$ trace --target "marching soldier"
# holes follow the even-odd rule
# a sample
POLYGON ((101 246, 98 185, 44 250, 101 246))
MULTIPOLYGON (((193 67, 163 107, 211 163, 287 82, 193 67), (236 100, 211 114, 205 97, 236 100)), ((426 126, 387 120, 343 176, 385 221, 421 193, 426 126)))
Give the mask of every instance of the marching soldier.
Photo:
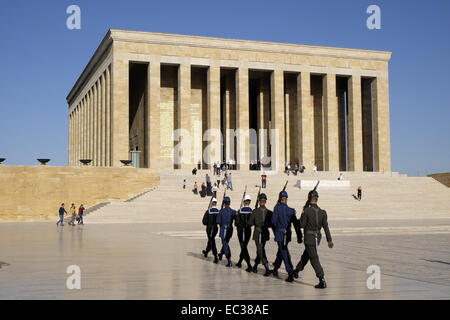
POLYGON ((294 276, 298 277, 299 271, 303 271, 306 264, 310 261, 315 271, 316 275, 319 279, 319 283, 314 287, 321 289, 327 287, 324 277, 324 272, 320 263, 317 251, 321 238, 321 228, 324 229, 329 248, 333 248, 334 244, 333 244, 327 220, 327 215, 326 211, 321 209, 317 204, 319 196, 317 191, 312 191, 310 195, 311 200, 310 205, 306 208, 304 210, 299 221, 300 225, 304 230, 305 238, 305 249, 301 258, 294 271, 294 276))
POLYGON ((245 195, 244 199, 244 203, 243 207, 239 210, 235 220, 235 224, 237 228, 237 230, 241 251, 238 263, 235 265, 239 268, 241 268, 243 259, 247 263, 247 267, 246 271, 251 273, 252 269, 248 248, 248 244, 250 240, 251 236, 251 226, 248 225, 248 221, 252 213, 252 209, 250 208, 251 198, 249 195, 245 195))
POLYGON ((273 213, 272 211, 268 210, 265 206, 267 200, 267 196, 263 193, 258 197, 259 203, 259 207, 254 210, 253 211, 249 219, 248 224, 250 226, 254 226, 253 239, 255 242, 257 250, 257 256, 255 260, 255 264, 252 271, 256 274, 258 265, 261 261, 265 269, 264 276, 269 276, 271 272, 266 255, 265 250, 265 244, 270 238, 269 228, 271 227, 271 220, 273 213))
POLYGON ((206 250, 201 251, 206 259, 208 254, 211 249, 214 256, 214 263, 218 263, 217 249, 216 247, 215 238, 218 232, 218 228, 216 219, 219 212, 216 206, 217 204, 217 199, 213 198, 211 201, 211 208, 206 211, 203 217, 202 222, 206 227, 206 231, 208 239, 206 250))
POLYGON ((236 217, 236 211, 230 208, 230 204, 231 200, 227 195, 224 199, 224 208, 220 210, 216 220, 220 227, 220 231, 219 235, 222 241, 222 247, 221 251, 218 256, 219 256, 219 260, 222 260, 222 255, 225 254, 227 261, 226 267, 232 267, 231 258, 231 253, 229 245, 229 242, 232 236, 233 232, 233 226, 232 224, 236 217))
MULTIPOLYGON (((286 281, 291 283, 294 279, 293 267, 288 249, 288 244, 291 240, 292 233, 291 230, 291 224, 293 224, 297 235, 298 242, 302 243, 302 236, 296 216, 295 209, 291 208, 287 205, 288 195, 286 191, 282 191, 280 195, 280 203, 275 206, 271 221, 275 228, 275 240, 278 245, 278 250, 283 260, 289 276, 286 281)), ((276 272, 280 265, 276 266, 274 271, 276 272)))

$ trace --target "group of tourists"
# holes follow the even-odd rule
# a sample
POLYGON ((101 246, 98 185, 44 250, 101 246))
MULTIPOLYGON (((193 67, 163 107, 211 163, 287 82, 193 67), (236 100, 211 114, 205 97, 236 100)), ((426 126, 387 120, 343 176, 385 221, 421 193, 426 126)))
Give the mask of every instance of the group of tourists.
POLYGON ((211 250, 214 257, 214 263, 218 263, 225 256, 227 261, 226 267, 232 266, 229 242, 233 235, 233 221, 236 228, 240 247, 239 261, 235 264, 240 269, 244 260, 247 265, 246 271, 257 273, 259 263, 263 265, 265 269, 264 277, 271 276, 278 277, 278 271, 283 261, 288 274, 286 281, 291 282, 299 276, 299 272, 304 270, 305 265, 310 261, 319 280, 315 288, 326 288, 326 283, 324 277, 324 272, 319 261, 317 250, 321 239, 321 229, 324 229, 329 248, 334 247, 327 221, 327 213, 317 205, 319 196, 315 190, 309 192, 307 202, 302 211, 301 218, 297 219, 295 209, 288 206, 288 193, 283 189, 272 212, 266 207, 267 197, 264 193, 258 194, 257 203, 254 209, 250 208, 251 198, 245 191, 241 204, 241 208, 237 211, 231 208, 231 200, 228 196, 224 196, 221 210, 217 208, 217 199, 213 197, 207 210, 203 216, 202 222, 205 226, 208 240, 206 249, 202 251, 205 259, 211 250), (304 242, 305 248, 300 260, 294 269, 288 248, 288 244, 291 240, 292 235, 291 226, 295 229, 298 244, 304 242), (272 230, 278 249, 276 257, 271 270, 265 250, 266 243, 270 238, 270 228, 272 230), (255 240, 256 250, 256 257, 252 266, 248 246, 250 239, 255 240), (218 233, 223 246, 218 253, 216 246, 215 238, 218 233))
POLYGON ((68 223, 70 225, 75 226, 75 220, 79 224, 83 225, 84 223, 83 218, 85 209, 82 203, 77 210, 75 205, 76 204, 72 203, 70 208, 69 209, 69 214, 65 209, 65 205, 66 204, 62 203, 59 209, 59 219, 56 224, 58 227, 59 225, 64 226, 64 215, 66 215, 70 214, 70 219, 68 223))
MULTIPOLYGON (((206 173, 205 180, 202 184, 199 192, 199 186, 196 180, 193 186, 192 192, 196 195, 200 194, 201 197, 213 196, 215 197, 221 185, 228 189, 233 190, 232 177, 231 172, 225 172, 222 177, 220 169, 217 171, 215 167, 213 177, 206 173)), ((186 178, 183 181, 183 189, 186 189, 186 178)), ((194 176, 194 170, 193 173, 194 176)), ((195 173, 196 176, 196 170, 195 173)))

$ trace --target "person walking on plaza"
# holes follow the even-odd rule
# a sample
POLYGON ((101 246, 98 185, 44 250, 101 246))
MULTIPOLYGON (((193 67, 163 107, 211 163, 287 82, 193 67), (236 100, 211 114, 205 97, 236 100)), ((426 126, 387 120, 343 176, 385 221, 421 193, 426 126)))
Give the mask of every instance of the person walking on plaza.
POLYGON ((212 188, 213 196, 215 198, 217 197, 217 193, 218 189, 216 182, 212 188))
POLYGON ((265 189, 266 187, 267 180, 267 176, 263 170, 263 173, 261 175, 261 188, 265 189))
POLYGON ((257 250, 257 255, 254 266, 252 271, 256 274, 258 265, 261 261, 265 269, 264 276, 269 276, 271 272, 266 255, 265 248, 265 244, 270 238, 270 234, 269 229, 271 226, 271 220, 273 212, 267 209, 265 205, 267 200, 267 194, 261 193, 258 199, 259 203, 259 207, 253 210, 248 221, 248 226, 254 226, 253 237, 257 250))
POLYGON ((235 224, 237 228, 237 231, 239 242, 241 249, 239 260, 236 266, 241 269, 242 265, 242 261, 246 260, 245 261, 247 265, 246 271, 248 272, 252 271, 252 267, 248 250, 248 244, 251 238, 251 227, 248 223, 252 210, 250 207, 251 200, 250 196, 246 194, 243 201, 243 206, 238 212, 236 216, 235 224))
MULTIPOLYGON (((292 233, 291 230, 291 225, 293 225, 297 234, 297 242, 302 243, 302 234, 298 222, 295 209, 291 208, 287 205, 288 195, 286 191, 282 191, 280 194, 280 203, 275 206, 271 221, 275 228, 275 240, 278 246, 278 251, 285 265, 288 275, 287 282, 292 282, 294 278, 293 266, 288 248, 288 244, 291 240, 292 233)), ((281 264, 275 266, 274 271, 277 272, 277 270, 281 264)))
POLYGON ((83 204, 81 204, 78 211, 78 224, 79 224, 83 225, 84 223, 83 218, 85 209, 83 204))
POLYGON ((304 238, 305 249, 298 264, 297 265, 294 271, 294 276, 298 278, 298 273, 303 270, 309 260, 315 271, 316 275, 319 279, 319 283, 314 287, 322 289, 327 287, 324 276, 324 272, 319 260, 318 252, 317 251, 320 244, 321 236, 321 229, 323 228, 325 232, 328 245, 330 249, 334 246, 328 224, 326 211, 321 209, 317 204, 319 196, 316 190, 311 193, 310 206, 304 209, 304 210, 299 221, 300 227, 304 229, 304 238))
POLYGON ((196 196, 198 193, 198 185, 196 181, 194 184, 193 194, 194 193, 196 196))
POLYGON ((74 226, 75 226, 75 221, 77 217, 77 215, 76 208, 74 203, 72 203, 70 209, 71 218, 68 224, 74 226))
POLYGON ((211 201, 211 208, 205 212, 203 217, 202 222, 206 227, 206 231, 208 240, 206 249, 202 251, 205 258, 206 258, 208 254, 211 249, 214 256, 214 263, 218 263, 217 249, 216 247, 215 238, 218 232, 217 221, 217 216, 219 212, 216 206, 217 204, 217 199, 213 198, 211 201))
POLYGON ((184 179, 183 184, 183 189, 186 189, 186 179, 184 179))
POLYGON ((56 223, 57 227, 60 223, 62 227, 63 225, 64 227, 63 219, 64 221, 64 214, 67 214, 67 212, 64 208, 64 203, 62 203, 59 209, 59 221, 56 223))
POLYGON ((231 258, 231 251, 229 246, 229 242, 232 236, 233 232, 233 222, 236 217, 236 211, 230 208, 231 200, 227 195, 224 199, 224 208, 220 210, 217 219, 217 223, 220 227, 220 231, 219 236, 222 241, 222 248, 218 256, 219 260, 222 260, 223 253, 227 259, 227 267, 232 267, 231 258))
POLYGON ((227 180, 228 188, 233 191, 232 180, 231 172, 230 172, 227 177, 227 180))
POLYGON ((207 173, 206 175, 206 195, 208 196, 212 196, 212 190, 211 179, 209 175, 207 173))
POLYGON ((357 191, 357 197, 360 202, 362 198, 362 187, 360 186, 358 186, 357 191))
POLYGON ((220 179, 221 181, 220 173, 220 169, 219 167, 219 171, 217 175, 216 174, 216 179, 217 187, 220 188, 220 179))

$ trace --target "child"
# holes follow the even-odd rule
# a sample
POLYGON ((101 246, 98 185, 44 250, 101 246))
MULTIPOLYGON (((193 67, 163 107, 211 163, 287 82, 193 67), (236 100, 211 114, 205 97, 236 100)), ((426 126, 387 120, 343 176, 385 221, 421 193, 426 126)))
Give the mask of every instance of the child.
POLYGON ((69 220, 69 225, 75 226, 75 223, 74 223, 77 216, 76 212, 76 208, 73 202, 70 208, 71 218, 70 222, 69 220))
POLYGON ((186 189, 186 179, 184 179, 183 184, 183 189, 186 189))

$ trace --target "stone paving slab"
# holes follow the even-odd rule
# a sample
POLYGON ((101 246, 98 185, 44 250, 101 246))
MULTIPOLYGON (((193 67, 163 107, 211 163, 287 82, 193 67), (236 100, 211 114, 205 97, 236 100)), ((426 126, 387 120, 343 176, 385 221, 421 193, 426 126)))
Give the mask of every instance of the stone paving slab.
MULTIPOLYGON (((280 271, 281 279, 262 277, 262 267, 258 274, 248 273, 241 269, 224 267, 223 261, 218 265, 212 264, 212 256, 205 260, 200 253, 206 244, 206 239, 189 239, 184 236, 172 236, 167 233, 201 231, 202 227, 197 223, 163 224, 144 223, 140 224, 90 224, 82 226, 57 228, 53 223, 10 223, 0 224, 0 260, 3 264, 0 269, 0 299, 244 299, 450 299, 450 233, 432 234, 367 235, 363 234, 340 235, 336 233, 334 237, 335 248, 331 250, 322 244, 319 251, 329 287, 325 290, 318 290, 312 287, 317 281, 311 266, 307 266, 300 279, 291 284, 285 282, 284 265, 280 271), (80 265, 82 276, 81 290, 67 290, 66 285, 66 268, 70 265, 80 265), (381 290, 368 290, 366 268, 373 263, 381 267, 381 290)), ((371 226, 364 221, 333 221, 334 225, 344 228, 371 226)), ((293 263, 297 263, 304 246, 292 242, 290 247, 293 263)), ((267 254, 270 260, 274 259, 276 252, 275 244, 272 239, 267 245, 267 254)), ((234 237, 231 242, 234 263, 239 252, 238 242, 234 237)), ((413 220, 399 221, 394 224, 415 227, 421 224, 413 220)), ((251 257, 255 257, 255 247, 252 241, 249 246, 251 257)), ((446 219, 437 221, 436 225, 445 226, 446 219)), ((220 242, 217 238, 216 243, 220 250, 220 242)))

